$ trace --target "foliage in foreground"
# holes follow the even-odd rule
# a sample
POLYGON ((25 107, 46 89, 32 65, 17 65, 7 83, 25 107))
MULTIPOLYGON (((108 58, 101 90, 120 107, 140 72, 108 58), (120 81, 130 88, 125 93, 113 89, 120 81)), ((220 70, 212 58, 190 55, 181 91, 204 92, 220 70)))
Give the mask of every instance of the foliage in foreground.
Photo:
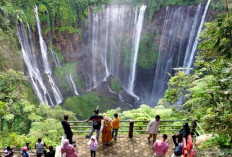
POLYGON ((47 143, 53 145, 60 142, 59 138, 61 137, 62 133, 62 127, 60 122, 63 118, 64 113, 65 114, 69 115, 71 120, 76 120, 75 115, 71 112, 63 110, 60 106, 54 107, 56 108, 51 108, 46 105, 37 105, 38 101, 34 94, 34 93, 30 86, 26 77, 20 72, 10 70, 7 72, 1 72, 0 75, 0 121, 1 125, 0 130, 0 147, 8 145, 16 146, 20 146, 24 145, 26 141, 30 141, 33 143, 40 137, 45 139, 47 143))

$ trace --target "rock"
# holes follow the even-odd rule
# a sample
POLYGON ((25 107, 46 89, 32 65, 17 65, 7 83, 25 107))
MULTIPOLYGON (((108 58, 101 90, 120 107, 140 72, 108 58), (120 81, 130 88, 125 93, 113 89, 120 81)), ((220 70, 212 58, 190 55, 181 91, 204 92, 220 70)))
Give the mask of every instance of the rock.
POLYGON ((204 134, 206 135, 201 135, 196 138, 196 146, 198 146, 198 147, 204 142, 207 140, 211 139, 213 136, 212 134, 204 134))

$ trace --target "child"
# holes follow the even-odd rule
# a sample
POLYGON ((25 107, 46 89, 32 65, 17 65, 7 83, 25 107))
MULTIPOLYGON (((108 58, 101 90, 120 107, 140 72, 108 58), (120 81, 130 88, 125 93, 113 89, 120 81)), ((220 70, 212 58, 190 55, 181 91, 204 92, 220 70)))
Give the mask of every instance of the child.
POLYGON ((120 122, 120 118, 119 120, 118 115, 116 112, 114 115, 115 118, 112 123, 113 128, 112 133, 112 137, 114 137, 114 140, 117 140, 118 131, 120 122))
POLYGON ((167 154, 168 149, 168 145, 165 141, 167 140, 167 135, 165 134, 163 134, 163 136, 162 140, 158 140, 155 142, 153 147, 154 147, 155 152, 154 157, 165 157, 166 152, 167 154))
POLYGON ((90 149, 91 155, 91 157, 95 157, 96 155, 96 151, 98 147, 98 143, 95 136, 92 136, 88 143, 90 149))
POLYGON ((182 151, 183 143, 181 143, 183 142, 179 143, 177 147, 175 149, 173 155, 172 153, 172 157, 181 157, 182 153, 182 151))
POLYGON ((155 119, 151 120, 148 125, 147 128, 147 132, 149 135, 148 139, 147 137, 149 145, 151 143, 150 138, 153 137, 153 142, 152 144, 154 144, 154 143, 156 140, 156 139, 158 132, 160 124, 160 116, 158 115, 156 115, 155 119))

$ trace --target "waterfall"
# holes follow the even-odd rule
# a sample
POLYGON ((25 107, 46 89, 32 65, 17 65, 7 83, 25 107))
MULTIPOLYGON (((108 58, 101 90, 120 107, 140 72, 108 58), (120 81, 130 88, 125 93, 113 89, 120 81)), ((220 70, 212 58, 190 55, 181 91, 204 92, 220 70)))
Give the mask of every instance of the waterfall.
POLYGON ((69 78, 73 89, 74 90, 74 94, 76 95, 80 95, 79 94, 76 88, 76 85, 73 79, 71 74, 69 74, 69 78))
POLYGON ((186 68, 186 70, 184 70, 186 74, 189 74, 190 73, 190 69, 193 63, 195 54, 197 49, 198 41, 199 36, 203 28, 203 27, 205 20, 209 7, 211 0, 208 0, 208 1, 205 7, 204 12, 201 18, 201 22, 197 33, 197 36, 193 45, 193 46, 190 56, 184 60, 184 68, 186 68))
POLYGON ((54 104, 54 102, 53 102, 49 93, 43 81, 40 70, 39 69, 35 55, 34 44, 32 39, 32 35, 30 27, 28 26, 27 31, 28 29, 28 35, 25 34, 25 30, 24 25, 21 19, 19 17, 20 21, 17 31, 18 38, 20 43, 23 56, 24 62, 26 66, 26 70, 33 88, 40 102, 41 103, 50 104, 52 107, 54 104))
POLYGON ((108 39, 109 25, 108 27, 109 23, 109 10, 110 9, 106 8, 106 28, 105 43, 105 47, 104 56, 102 56, 104 63, 105 69, 106 73, 105 71, 106 75, 105 76, 104 81, 106 81, 107 77, 110 75, 107 63, 107 53, 108 43, 108 39))
POLYGON ((184 62, 184 57, 191 56, 189 55, 192 51, 193 44, 197 36, 197 31, 201 28, 200 24, 202 20, 201 19, 204 9, 200 4, 196 6, 180 7, 177 9, 173 7, 168 7, 167 6, 162 28, 158 54, 157 64, 155 68, 154 79, 152 90, 151 94, 148 93, 144 101, 149 104, 156 104, 159 99, 163 96, 165 91, 167 87, 167 83, 169 79, 168 73, 173 73, 172 68, 179 67, 183 66, 184 62))
POLYGON ((39 7, 35 6, 35 15, 36 19, 37 27, 39 38, 40 50, 43 62, 44 63, 43 66, 45 74, 47 74, 47 75, 49 79, 49 83, 50 83, 53 94, 56 101, 56 104, 60 104, 61 103, 63 99, 62 95, 60 91, 54 82, 52 77, 52 73, 49 62, 48 57, 48 51, 45 41, 44 42, 41 30, 39 17, 38 12, 38 8, 39 7))
POLYGON ((38 8, 39 7, 35 6, 35 14, 37 27, 39 36, 39 40, 41 51, 43 61, 44 65, 44 72, 47 73, 51 73, 51 71, 48 59, 48 53, 46 44, 43 39, 41 31, 40 22, 38 12, 38 8))
POLYGON ((88 77, 88 81, 86 78, 86 83, 89 91, 103 82, 101 81, 106 81, 109 75, 112 75, 118 78, 122 78, 122 75, 124 75, 121 81, 124 85, 126 87, 128 83, 128 79, 129 73, 127 69, 122 67, 123 55, 123 43, 128 42, 127 48, 130 49, 132 48, 133 31, 135 26, 133 19, 135 18, 135 14, 137 13, 133 7, 121 5, 108 5, 103 7, 106 8, 96 13, 90 11, 89 20, 88 43, 83 50, 83 52, 87 52, 86 55, 86 60, 82 62, 81 64, 86 64, 87 59, 91 64, 87 66, 82 70, 86 77, 88 77))
POLYGON ((50 50, 50 51, 53 57, 55 64, 57 67, 61 67, 61 64, 57 55, 51 47, 50 50))
POLYGON ((128 87, 128 91, 132 96, 136 96, 137 97, 134 92, 134 86, 136 74, 136 69, 138 53, 139 45, 140 38, 143 24, 144 15, 146 8, 147 7, 143 5, 140 9, 138 19, 136 21, 136 25, 135 29, 137 29, 133 32, 135 32, 134 41, 133 46, 134 44, 134 48, 131 50, 133 51, 132 54, 131 71, 130 69, 131 72, 129 77, 130 79, 128 87))

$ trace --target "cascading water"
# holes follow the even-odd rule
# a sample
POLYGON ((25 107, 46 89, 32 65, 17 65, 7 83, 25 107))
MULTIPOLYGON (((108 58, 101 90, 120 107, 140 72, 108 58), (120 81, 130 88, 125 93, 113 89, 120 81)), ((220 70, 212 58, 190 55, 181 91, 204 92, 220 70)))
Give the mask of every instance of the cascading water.
MULTIPOLYGON (((152 23, 146 21, 146 25, 143 25, 143 19, 145 15, 146 5, 140 8, 123 5, 107 5, 101 10, 96 13, 90 7, 88 21, 88 27, 83 29, 83 43, 75 45, 78 49, 73 60, 77 59, 78 65, 78 72, 86 86, 86 92, 100 85, 103 81, 107 81, 110 74, 116 77, 126 91, 132 96, 141 98, 144 103, 151 105, 155 105, 158 99, 162 97, 167 87, 167 83, 169 79, 168 73, 174 74, 172 68, 187 66, 191 67, 195 53, 197 44, 197 38, 203 26, 207 11, 209 7, 210 0, 209 0, 205 7, 203 5, 179 6, 170 6, 165 9, 161 8, 157 16, 152 23), (157 56, 154 61, 154 66, 150 69, 145 69, 138 64, 141 54, 139 50, 140 41, 146 37, 146 33, 153 33, 157 34, 152 37, 152 42, 156 44, 157 50, 154 50, 153 54, 147 54, 157 56)), ((35 10, 40 50, 39 56, 44 64, 37 65, 43 83, 43 77, 47 78, 47 83, 51 86, 50 90, 43 87, 37 87, 33 87, 41 102, 54 105, 62 101, 62 96, 52 77, 51 64, 49 62, 49 52, 43 38, 38 13, 38 9, 36 6, 35 10), (41 92, 37 92, 42 89, 46 89, 41 92), (46 95, 46 101, 43 95, 46 95), (47 75, 42 75, 44 73, 47 75)), ((60 62, 55 52, 51 49, 50 51, 56 66, 61 66, 60 62)), ((78 96, 76 86, 70 74, 68 80, 70 80, 74 94, 78 96)), ((32 54, 28 60, 32 59, 35 52, 27 51, 32 54)), ((123 97, 123 93, 119 93, 119 97, 123 97)), ((28 74, 32 80, 34 78, 28 74)), ((109 87, 109 92, 113 92, 109 87)))
POLYGON ((79 95, 78 91, 77 90, 76 85, 73 79, 71 74, 69 74, 69 78, 73 89, 75 95, 79 95))
POLYGON ((38 14, 38 8, 39 7, 35 6, 35 14, 37 26, 38 34, 39 36, 40 50, 43 62, 43 66, 45 74, 47 74, 48 80, 51 86, 52 91, 56 102, 56 104, 60 104, 61 103, 63 99, 62 95, 60 91, 56 85, 52 77, 52 70, 51 72, 50 64, 48 58, 48 51, 45 41, 43 39, 41 31, 40 22, 38 14))
POLYGON ((143 5, 140 9, 139 15, 137 20, 136 21, 136 25, 135 29, 137 29, 133 32, 135 32, 134 42, 133 44, 134 46, 132 50, 133 50, 132 55, 131 63, 131 67, 129 79, 128 91, 131 95, 136 97, 138 98, 134 92, 134 86, 136 74, 137 56, 138 58, 139 43, 141 34, 143 23, 144 15, 146 8, 147 7, 143 5))
POLYGON ((57 67, 61 67, 61 64, 59 59, 57 55, 51 47, 50 50, 50 51, 53 57, 55 64, 57 67))
POLYGON ((21 19, 20 18, 20 22, 18 26, 18 38, 20 43, 24 61, 26 66, 26 70, 33 88, 38 98, 41 103, 49 104, 53 107, 54 103, 43 81, 43 79, 41 73, 39 69, 35 55, 34 56, 35 52, 33 44, 32 35, 29 25, 28 26, 27 31, 28 29, 28 35, 25 34, 25 30, 24 25, 21 19))
MULTIPOLYGON (((198 30, 201 28, 200 24, 204 22, 205 18, 200 18, 205 15, 204 10, 208 8, 208 4, 203 8, 200 3, 197 7, 193 6, 183 7, 179 7, 177 10, 169 7, 166 8, 166 13, 160 40, 158 60, 155 72, 154 82, 151 94, 146 97, 144 101, 149 104, 156 104, 159 99, 164 95, 165 90, 167 87, 167 83, 169 79, 168 73, 172 73, 172 68, 179 67, 183 66, 185 59, 182 57, 185 56, 185 58, 189 58, 190 54, 193 50, 193 44, 196 39, 198 30)), ((192 62, 192 60, 189 61, 192 62)))
POLYGON ((211 0, 208 0, 208 1, 205 7, 204 12, 201 18, 201 22, 199 28, 197 32, 197 36, 195 40, 190 54, 189 55, 189 51, 187 51, 186 57, 188 54, 188 56, 190 56, 185 58, 184 62, 184 66, 182 67, 187 68, 183 71, 187 74, 191 73, 190 72, 190 69, 192 66, 195 54, 197 49, 198 41, 199 36, 203 28, 203 23, 204 25, 205 20, 209 7, 211 0))

